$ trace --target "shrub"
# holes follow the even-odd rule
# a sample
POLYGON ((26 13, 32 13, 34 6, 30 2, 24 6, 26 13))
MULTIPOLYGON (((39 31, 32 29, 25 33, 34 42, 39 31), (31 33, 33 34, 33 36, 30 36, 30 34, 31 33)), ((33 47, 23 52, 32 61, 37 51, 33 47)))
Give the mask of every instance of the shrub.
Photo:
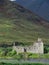
POLYGON ((9 47, 7 49, 8 52, 12 51, 12 49, 13 48, 9 47))
POLYGON ((48 51, 47 47, 44 47, 44 53, 48 53, 48 51))
POLYGON ((13 58, 19 60, 21 59, 21 56, 19 55, 14 55, 13 58))
POLYGON ((28 57, 32 58, 39 58, 41 56, 38 54, 32 54, 32 55, 28 57))
POLYGON ((7 56, 13 56, 18 53, 14 50, 13 50, 9 52, 8 51, 7 56))

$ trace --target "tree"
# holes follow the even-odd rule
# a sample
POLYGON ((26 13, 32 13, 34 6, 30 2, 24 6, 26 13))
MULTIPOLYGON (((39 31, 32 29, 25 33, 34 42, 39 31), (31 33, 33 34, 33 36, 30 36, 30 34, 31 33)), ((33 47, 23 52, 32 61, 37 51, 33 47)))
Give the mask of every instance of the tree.
POLYGON ((48 53, 48 51, 47 47, 44 47, 44 53, 48 53))

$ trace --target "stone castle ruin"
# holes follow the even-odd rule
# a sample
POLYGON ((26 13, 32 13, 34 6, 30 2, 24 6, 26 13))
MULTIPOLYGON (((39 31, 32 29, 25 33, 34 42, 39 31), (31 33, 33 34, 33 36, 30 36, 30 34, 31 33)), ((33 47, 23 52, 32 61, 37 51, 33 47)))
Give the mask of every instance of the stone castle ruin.
POLYGON ((34 53, 43 54, 44 52, 43 48, 44 50, 43 45, 43 43, 41 39, 39 37, 36 43, 35 41, 32 45, 28 46, 24 46, 16 44, 16 46, 14 42, 13 50, 16 50, 17 53, 27 52, 34 53))

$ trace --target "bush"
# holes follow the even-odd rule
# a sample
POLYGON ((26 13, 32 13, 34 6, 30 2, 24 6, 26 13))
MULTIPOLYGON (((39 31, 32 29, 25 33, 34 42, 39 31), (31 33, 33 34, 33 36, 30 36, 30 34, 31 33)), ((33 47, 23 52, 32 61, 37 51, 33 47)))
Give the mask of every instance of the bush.
POLYGON ((9 47, 7 49, 8 52, 12 51, 12 49, 13 48, 9 47))
POLYGON ((13 58, 19 60, 21 59, 21 56, 19 55, 14 55, 13 58))
POLYGON ((44 47, 44 53, 48 53, 48 51, 47 47, 44 47))
POLYGON ((5 51, 2 51, 0 54, 0 56, 5 56, 5 51))
POLYGON ((7 56, 13 56, 18 53, 14 50, 13 50, 9 52, 8 51, 7 56))

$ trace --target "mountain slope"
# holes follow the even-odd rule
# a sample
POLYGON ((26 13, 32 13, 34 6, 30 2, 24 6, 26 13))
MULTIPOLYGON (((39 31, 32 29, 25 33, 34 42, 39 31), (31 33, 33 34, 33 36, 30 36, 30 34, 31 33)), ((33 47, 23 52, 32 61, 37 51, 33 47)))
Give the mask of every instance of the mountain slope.
POLYGON ((26 8, 35 13, 44 19, 49 21, 49 0, 16 0, 16 4, 17 3, 21 5, 26 8))
MULTIPOLYGON (((14 42, 15 41, 28 43, 29 41, 31 43, 35 41, 38 37, 42 38, 45 43, 48 43, 49 41, 49 30, 47 26, 48 23, 47 23, 41 19, 37 16, 32 13, 21 6, 17 4, 14 2, 14 3, 9 1, 4 3, 7 3, 5 4, 4 5, 4 11, 2 12, 3 14, 0 18, 0 42, 14 42)), ((0 13, 1 15, 1 11, 0 13)))

